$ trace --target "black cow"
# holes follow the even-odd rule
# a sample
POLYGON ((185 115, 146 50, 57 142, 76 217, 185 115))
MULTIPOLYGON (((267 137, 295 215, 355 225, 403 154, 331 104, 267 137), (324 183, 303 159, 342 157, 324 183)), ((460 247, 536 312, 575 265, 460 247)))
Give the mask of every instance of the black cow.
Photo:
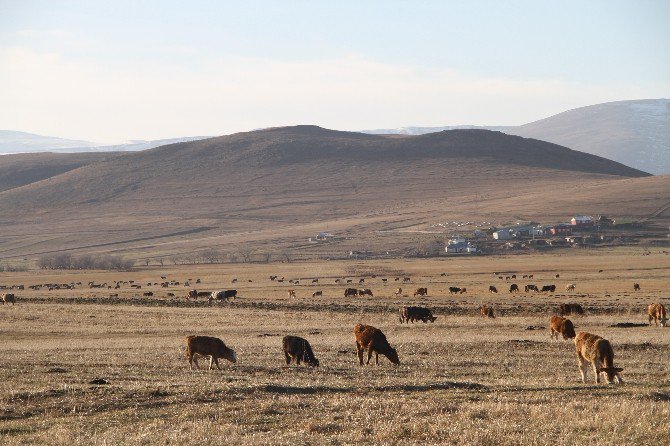
POLYGON ((539 292, 539 290, 537 286, 533 284, 529 284, 524 287, 526 292, 532 291, 539 292))
POLYGON ((555 292, 556 286, 552 284, 553 285, 544 285, 541 290, 541 292, 555 292))
POLYGON ((511 284, 510 287, 509 291, 510 293, 514 293, 519 291, 518 285, 516 284, 511 284))
POLYGON ((348 297, 353 296, 355 297, 358 296, 358 290, 354 288, 346 288, 344 292, 344 297, 348 297))
POLYGON ((420 320, 426 323, 429 321, 432 323, 437 319, 432 313, 430 309, 422 307, 410 306, 405 306, 400 308, 399 312, 400 314, 400 323, 408 323, 411 321, 413 324, 416 320, 420 320))

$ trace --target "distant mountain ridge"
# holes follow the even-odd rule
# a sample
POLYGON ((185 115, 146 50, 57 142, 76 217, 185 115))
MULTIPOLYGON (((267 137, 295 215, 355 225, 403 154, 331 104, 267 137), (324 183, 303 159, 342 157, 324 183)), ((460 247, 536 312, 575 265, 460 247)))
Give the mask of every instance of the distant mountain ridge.
POLYGON ((456 128, 478 128, 502 131, 509 134, 546 141, 613 160, 638 169, 655 174, 670 173, 670 99, 644 99, 603 103, 569 110, 550 117, 519 126, 458 126, 436 127, 403 127, 395 129, 363 130, 364 133, 379 134, 426 134, 456 128))
POLYGON ((168 144, 205 139, 210 136, 182 137, 156 140, 138 140, 120 144, 108 145, 82 140, 74 140, 45 136, 23 132, 7 130, 0 130, 0 154, 41 153, 47 152, 56 153, 112 152, 123 151, 141 151, 168 144))

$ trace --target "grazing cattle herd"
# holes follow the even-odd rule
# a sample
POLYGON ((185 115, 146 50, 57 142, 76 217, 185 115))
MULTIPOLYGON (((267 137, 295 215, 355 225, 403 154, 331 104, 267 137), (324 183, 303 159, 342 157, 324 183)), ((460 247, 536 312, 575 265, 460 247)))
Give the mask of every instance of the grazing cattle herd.
MULTIPOLYGON (((585 314, 583 307, 576 303, 561 303, 558 308, 559 315, 553 315, 549 321, 550 339, 558 339, 559 335, 565 340, 572 339, 576 350, 582 381, 586 383, 586 375, 589 363, 593 369, 596 383, 600 383, 600 376, 604 375, 608 383, 622 383, 621 373, 623 369, 615 366, 613 348, 609 341, 599 336, 584 332, 576 333, 574 323, 564 316, 585 314)), ((353 328, 359 365, 364 365, 364 352, 368 351, 365 364, 369 364, 374 352, 377 365, 379 354, 385 356, 394 364, 400 364, 397 350, 392 348, 382 330, 369 325, 358 324, 353 328)), ((220 339, 207 336, 187 336, 185 353, 191 369, 199 367, 197 357, 210 357, 209 370, 215 365, 221 370, 218 359, 225 359, 233 363, 237 362, 237 354, 220 339)), ((306 339, 296 336, 286 336, 281 340, 287 366, 294 362, 298 366, 302 363, 315 367, 320 365, 311 346, 306 339)), ((418 321, 434 323, 437 318, 431 309, 420 306, 402 306, 399 310, 400 324, 413 324, 418 321)), ((201 291, 189 289, 185 298, 196 300, 200 297, 206 297, 210 303, 217 301, 234 301, 237 297, 237 290, 232 289, 212 291, 201 291)), ((648 323, 667 327, 668 320, 665 307, 660 303, 652 303, 647 307, 648 323)), ((374 297, 371 289, 345 288, 344 297, 374 297)), ((47 284, 30 286, 32 290, 46 289, 74 289, 81 282, 68 284, 47 284)), ((535 284, 528 284, 523 287, 526 293, 556 292, 556 285, 545 285, 540 289, 535 284)), ((479 308, 480 317, 495 318, 494 307, 484 305, 479 308)), ((16 304, 17 299, 14 293, 5 293, 0 296, 3 304, 16 304)), ((123 283, 137 290, 142 286, 132 281, 114 283, 114 289, 119 289, 123 283)), ((466 287, 449 286, 449 294, 466 294, 466 287)), ((424 297, 428 295, 427 287, 418 287, 412 297, 424 297)), ((112 289, 112 285, 89 282, 89 288, 103 288, 112 289)), ((509 288, 509 293, 520 293, 519 286, 513 282, 509 288)), ((576 283, 570 283, 565 286, 566 292, 576 291, 576 283)), ((160 282, 161 287, 179 285, 178 281, 160 282)), ((288 298, 296 299, 296 289, 288 289, 288 298)), ((284 277, 270 276, 271 281, 284 282, 284 277)), ((312 298, 324 296, 321 290, 311 293, 312 298)), ((498 293, 497 287, 491 285, 488 289, 490 293, 498 293)), ((145 291, 142 296, 153 297, 153 291, 145 291)), ((633 288, 636 292, 641 290, 639 283, 634 283, 633 288)), ((393 294, 398 297, 403 294, 399 287, 393 294)), ((311 278, 311 284, 319 284, 319 278, 311 278)), ((23 285, 14 285, 11 289, 24 289, 23 285)), ((290 283, 299 285, 299 280, 290 279, 290 283)), ((516 279, 516 274, 512 274, 504 279, 516 279)), ((337 278, 336 283, 344 283, 345 278, 337 278)), ((404 277, 402 282, 410 282, 410 277, 404 277)), ((531 280, 533 274, 522 276, 531 280)), ((192 278, 183 282, 188 286, 192 278)), ((362 277, 357 283, 366 283, 362 277)), ((353 279, 347 279, 345 283, 352 283, 353 279)), ((385 286, 389 279, 382 279, 385 286)), ((397 276, 394 281, 401 281, 397 276)), ((495 273, 498 278, 504 278, 495 273)), ((202 283, 198 278, 196 283, 202 283)))

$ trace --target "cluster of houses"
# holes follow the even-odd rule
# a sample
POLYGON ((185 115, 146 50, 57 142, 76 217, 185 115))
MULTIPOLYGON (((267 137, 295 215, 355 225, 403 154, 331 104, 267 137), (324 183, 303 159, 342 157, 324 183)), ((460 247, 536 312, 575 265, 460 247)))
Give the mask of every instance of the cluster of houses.
MULTIPOLYGON (((547 226, 536 224, 519 224, 511 226, 499 228, 492 232, 493 239, 501 241, 505 241, 523 239, 531 239, 549 237, 557 237, 564 238, 567 243, 573 243, 580 237, 573 237, 573 232, 586 232, 601 226, 608 226, 615 223, 613 220, 605 216, 599 216, 596 220, 594 217, 586 215, 576 215, 569 222, 556 224, 547 226)), ((450 240, 445 248, 446 253, 477 253, 477 247, 471 242, 462 237, 455 237, 450 240)), ((486 234, 479 230, 474 233, 474 237, 481 237, 486 234)))

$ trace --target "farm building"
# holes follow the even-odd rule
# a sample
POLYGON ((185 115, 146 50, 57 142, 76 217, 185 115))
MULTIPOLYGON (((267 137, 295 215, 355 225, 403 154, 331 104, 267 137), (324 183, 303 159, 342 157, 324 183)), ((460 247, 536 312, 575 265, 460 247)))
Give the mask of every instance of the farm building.
POLYGON ((503 228, 496 231, 492 234, 493 238, 497 240, 507 240, 512 238, 512 233, 510 228, 503 228))
POLYGON ((445 249, 446 253, 475 253, 477 250, 476 246, 466 241, 466 239, 462 237, 456 237, 454 238, 450 239, 445 249))
POLYGON ((499 240, 508 240, 512 238, 523 238, 528 237, 539 236, 543 234, 543 230, 538 226, 526 225, 521 226, 510 227, 506 228, 502 228, 492 234, 494 239, 499 240))
POLYGON ((595 225, 595 221, 593 217, 592 216, 578 215, 580 216, 576 216, 571 219, 571 224, 574 226, 585 227, 589 226, 593 226, 595 225))
POLYGON ((546 232, 554 236, 571 235, 572 233, 573 225, 571 224, 558 224, 547 228, 546 232))

